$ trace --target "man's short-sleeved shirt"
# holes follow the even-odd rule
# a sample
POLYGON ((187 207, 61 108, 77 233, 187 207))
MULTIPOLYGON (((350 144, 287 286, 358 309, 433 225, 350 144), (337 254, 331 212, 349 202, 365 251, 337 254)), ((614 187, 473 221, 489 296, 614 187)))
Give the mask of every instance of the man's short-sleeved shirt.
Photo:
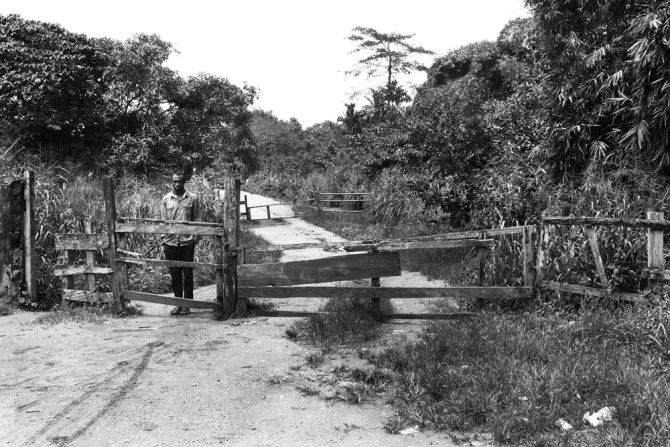
MULTIPOLYGON (((161 219, 168 221, 201 221, 201 214, 200 203, 198 195, 189 191, 185 191, 183 196, 176 196, 173 191, 165 195, 162 200, 161 207, 161 219)), ((195 244, 195 237, 192 235, 175 235, 169 234, 164 237, 163 243, 174 246, 180 246, 195 244)))

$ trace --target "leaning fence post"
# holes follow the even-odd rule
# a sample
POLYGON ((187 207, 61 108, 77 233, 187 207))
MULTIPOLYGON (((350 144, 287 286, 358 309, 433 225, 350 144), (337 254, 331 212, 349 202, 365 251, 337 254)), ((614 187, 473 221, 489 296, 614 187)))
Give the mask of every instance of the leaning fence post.
POLYGON ((110 268, 112 269, 111 280, 111 287, 115 305, 122 305, 122 292, 118 265, 116 260, 118 255, 117 250, 116 219, 116 212, 113 178, 108 177, 103 179, 103 191, 106 213, 105 217, 109 241, 109 246, 108 253, 110 268))
MULTIPOLYGON (((648 268, 659 269, 665 269, 665 264, 663 254, 663 239, 664 231, 656 229, 650 228, 647 231, 647 242, 648 264, 648 268)), ((660 220, 664 219, 664 213, 662 212, 647 211, 647 219, 652 220, 660 220)))
POLYGON ((27 294, 31 301, 36 298, 36 280, 34 268, 34 240, 33 236, 34 206, 34 173, 27 169, 24 173, 24 204, 25 202, 23 225, 24 263, 24 269, 26 288, 27 294))

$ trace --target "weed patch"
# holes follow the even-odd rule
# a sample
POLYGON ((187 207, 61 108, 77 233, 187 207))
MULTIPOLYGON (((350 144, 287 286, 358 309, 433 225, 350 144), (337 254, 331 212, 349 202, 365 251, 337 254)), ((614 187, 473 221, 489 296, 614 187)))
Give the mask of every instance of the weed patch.
MULTIPOLYGON (((338 297, 329 300, 319 313, 297 322, 286 330, 287 337, 305 341, 320 348, 325 351, 329 351, 339 345, 354 345, 369 341, 378 336, 380 324, 373 318, 371 300, 338 297)), ((389 307, 388 301, 385 305, 389 307)))
POLYGON ((626 312, 615 314, 601 311, 574 315, 570 318, 484 314, 469 321, 432 323, 416 343, 398 343, 369 358, 377 368, 397 374, 395 381, 397 416, 388 422, 389 428, 412 425, 455 431, 485 430, 493 432, 497 441, 511 444, 548 445, 667 445, 670 441, 670 409, 666 406, 670 395, 667 373, 669 364, 656 343, 639 330, 638 323, 644 316, 626 312), (593 429, 583 429, 582 416, 587 411, 594 411, 605 406, 615 406, 615 422, 601 428, 594 439, 593 429), (554 425, 558 419, 564 419, 578 429, 570 434, 560 433, 554 425))
POLYGON ((66 304, 61 306, 56 306, 50 311, 36 318, 33 323, 39 325, 52 325, 75 322, 76 323, 86 323, 101 324, 111 319, 120 318, 130 318, 142 315, 143 311, 142 307, 131 305, 122 307, 118 307, 114 305, 104 305, 99 307, 90 305, 84 305, 66 304))

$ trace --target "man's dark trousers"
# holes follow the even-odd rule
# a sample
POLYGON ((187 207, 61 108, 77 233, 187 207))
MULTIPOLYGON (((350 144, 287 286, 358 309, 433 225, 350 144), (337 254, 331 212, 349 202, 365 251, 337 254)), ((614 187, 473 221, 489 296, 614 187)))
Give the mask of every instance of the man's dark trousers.
MULTIPOLYGON (((171 284, 175 297, 182 298, 193 299, 193 268, 189 267, 169 267, 169 272, 171 276, 171 284)), ((175 246, 164 244, 164 251, 166 260, 171 260, 193 262, 194 258, 194 254, 195 244, 180 246, 175 246)))

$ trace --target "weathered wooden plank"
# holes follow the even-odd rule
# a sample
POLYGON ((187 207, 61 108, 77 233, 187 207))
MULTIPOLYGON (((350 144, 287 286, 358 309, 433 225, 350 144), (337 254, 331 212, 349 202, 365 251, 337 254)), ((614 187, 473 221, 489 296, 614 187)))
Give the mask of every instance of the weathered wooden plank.
POLYGON ((647 304, 648 300, 643 295, 623 292, 609 292, 605 289, 602 289, 556 282, 552 281, 546 281, 542 283, 547 289, 559 292, 573 293, 596 297, 609 298, 641 304, 647 304))
POLYGON ((34 173, 30 170, 24 170, 24 186, 23 190, 24 194, 23 237, 24 261, 24 280, 28 297, 32 300, 36 299, 36 292, 37 288, 36 284, 35 263, 34 234, 34 173))
POLYGON ((489 247, 493 245, 494 239, 464 239, 462 240, 446 240, 424 241, 400 242, 389 241, 376 244, 371 244, 349 245, 343 247, 346 252, 358 252, 373 249, 380 251, 410 250, 415 249, 446 249, 468 247, 489 247))
POLYGON ((639 219, 627 218, 609 218, 587 217, 543 217, 543 224, 564 225, 601 226, 616 226, 642 228, 654 228, 660 230, 670 230, 670 220, 659 219, 657 220, 639 219))
POLYGON ((108 239, 109 243, 108 250, 108 259, 110 259, 110 266, 113 270, 110 283, 114 299, 116 305, 121 306, 123 302, 122 297, 123 292, 120 274, 118 266, 114 260, 117 258, 118 237, 116 231, 116 208, 113 178, 107 177, 103 179, 103 194, 105 206, 105 221, 108 234, 108 239))
POLYGON ((476 314, 472 313, 427 313, 423 314, 409 313, 395 313, 391 314, 382 314, 382 320, 395 319, 406 319, 437 320, 458 320, 462 319, 471 318, 476 314))
POLYGON ((224 190, 222 220, 223 226, 225 229, 225 239, 222 256, 224 265, 223 272, 223 301, 220 306, 226 318, 236 311, 242 316, 246 314, 246 300, 242 303, 238 303, 237 296, 237 288, 238 284, 237 271, 237 261, 235 249, 239 244, 239 217, 240 179, 225 179, 224 184, 224 190))
POLYGON ((140 218, 125 217, 121 217, 117 219, 119 223, 127 223, 131 222, 140 223, 165 224, 170 225, 178 223, 181 226, 208 227, 216 228, 220 228, 221 224, 210 222, 186 221, 182 222, 168 221, 160 219, 140 218))
POLYGON ((321 207, 320 210, 324 212, 341 213, 362 213, 365 211, 359 210, 349 210, 333 207, 321 207))
POLYGON ((116 226, 116 233, 133 233, 156 234, 200 235, 211 236, 221 236, 225 235, 225 231, 223 227, 203 226, 196 226, 188 224, 188 225, 181 222, 174 222, 173 224, 161 223, 118 223, 116 226))
MULTIPOLYGON (((91 273, 86 275, 87 285, 88 285, 87 290, 93 292, 96 288, 95 279, 95 275, 91 273)), ((86 258, 86 265, 89 267, 95 267, 95 253, 89 250, 85 252, 86 258)), ((86 234, 92 234, 92 224, 90 220, 86 220, 85 225, 85 230, 86 234)))
POLYGON ((67 289, 63 289, 62 298, 65 300, 73 301, 86 302, 94 304, 103 304, 110 303, 114 301, 113 292, 93 292, 81 290, 67 289))
POLYGON ((78 233, 69 233, 65 234, 56 234, 55 241, 55 250, 81 250, 83 251, 105 249, 109 248, 109 239, 107 233, 94 234, 78 233))
POLYGON ((367 195, 372 195, 372 193, 366 192, 321 192, 318 194, 323 195, 362 195, 360 196, 367 195))
POLYGON ((308 317, 313 315, 324 314, 321 312, 294 311, 280 310, 265 310, 260 309, 252 311, 256 316, 279 317, 308 317))
POLYGON ((110 274, 114 271, 111 268, 107 267, 90 266, 84 265, 79 266, 71 266, 59 268, 54 268, 54 276, 64 276, 84 274, 110 274))
POLYGON ((285 286, 361 279, 373 277, 397 276, 401 274, 399 253, 395 252, 386 252, 382 253, 371 253, 323 258, 310 260, 281 263, 238 265, 238 287, 267 286, 285 286))
POLYGON ((145 266, 150 265, 170 267, 182 267, 205 268, 223 269, 223 265, 211 263, 192 262, 182 261, 152 259, 136 258, 118 257, 116 261, 128 264, 141 265, 145 266))
POLYGON ((595 262, 597 271, 600 281, 601 287, 606 288, 608 285, 608 280, 603 263, 601 255, 599 249, 597 241, 596 230, 592 227, 584 227, 584 230, 588 238, 593 257, 595 262))
POLYGON ((365 299, 398 298, 408 299, 421 298, 447 298, 452 297, 498 299, 528 299, 532 297, 532 287, 445 287, 427 288, 375 287, 263 287, 242 286, 238 287, 238 295, 250 298, 361 298, 365 299))
MULTIPOLYGON (((647 231, 647 240, 648 268, 665 268, 665 262, 663 252, 664 240, 664 232, 661 230, 649 228, 647 231)), ((647 211, 647 219, 652 220, 662 220, 664 217, 664 213, 662 212, 647 211)))
POLYGON ((199 308, 210 309, 217 309, 221 307, 217 302, 213 301, 192 300, 148 293, 126 290, 124 293, 125 298, 132 301, 140 301, 160 304, 171 305, 179 307, 199 308))

